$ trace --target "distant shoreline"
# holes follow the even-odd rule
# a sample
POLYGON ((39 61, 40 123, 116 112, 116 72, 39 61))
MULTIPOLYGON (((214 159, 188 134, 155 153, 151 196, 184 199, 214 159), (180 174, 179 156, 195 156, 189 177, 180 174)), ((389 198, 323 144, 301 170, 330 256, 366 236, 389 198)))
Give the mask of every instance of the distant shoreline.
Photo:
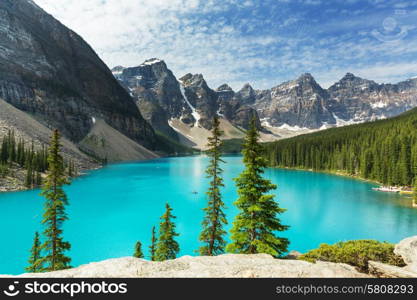
MULTIPOLYGON (((408 198, 410 192, 412 195, 412 189, 411 187, 399 186, 386 186, 382 184, 382 183, 375 180, 366 179, 356 175, 351 175, 344 172, 339 171, 323 170, 317 170, 300 168, 282 167, 278 166, 271 167, 271 168, 287 170, 303 171, 315 173, 319 173, 332 175, 344 177, 366 182, 374 184, 380 186, 377 188, 383 188, 392 189, 392 192, 392 193, 396 193, 406 197, 408 198), (401 192, 396 191, 401 188, 401 192)), ((413 206, 417 208, 417 204, 414 204, 413 199, 409 199, 413 202, 413 206)), ((391 192, 391 191, 380 191, 383 192, 391 192)))

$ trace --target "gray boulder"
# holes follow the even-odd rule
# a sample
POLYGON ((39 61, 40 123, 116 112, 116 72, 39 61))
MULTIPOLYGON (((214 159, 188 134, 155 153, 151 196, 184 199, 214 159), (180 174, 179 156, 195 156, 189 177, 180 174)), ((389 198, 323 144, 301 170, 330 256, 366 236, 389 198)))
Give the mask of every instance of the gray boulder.
POLYGON ((136 278, 274 278, 315 277, 328 278, 343 277, 356 278, 367 277, 367 275, 356 271, 354 267, 344 264, 340 264, 324 262, 318 262, 314 264, 303 261, 291 260, 281 260, 275 259, 271 256, 263 254, 255 255, 235 255, 230 254, 214 257, 194 257, 186 256, 178 259, 161 262, 152 262, 130 257, 109 260, 86 265, 73 269, 62 271, 40 274, 25 274, 21 277, 68 278, 103 278, 107 277, 136 278))
POLYGON ((401 256, 407 265, 405 268, 410 271, 415 272, 417 275, 417 236, 413 236, 413 237, 408 238, 401 241, 401 242, 397 244, 395 248, 394 253, 401 256))
POLYGON ((405 267, 398 267, 378 262, 370 261, 369 266, 370 273, 379 276, 377 277, 398 278, 417 278, 417 235, 403 240, 395 246, 394 253, 402 257, 406 265, 405 267))

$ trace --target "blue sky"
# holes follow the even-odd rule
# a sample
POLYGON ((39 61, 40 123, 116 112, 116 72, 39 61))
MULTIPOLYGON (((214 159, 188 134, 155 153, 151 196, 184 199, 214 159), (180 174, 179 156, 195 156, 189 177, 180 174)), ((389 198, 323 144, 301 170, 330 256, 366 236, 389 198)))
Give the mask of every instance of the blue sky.
POLYGON ((238 90, 244 83, 249 82, 256 88, 269 88, 285 81, 293 79, 306 72, 312 73, 320 84, 327 87, 340 79, 347 72, 379 82, 396 82, 417 76, 417 1, 371 0, 220 0, 33 0, 39 5, 84 38, 110 67, 117 65, 130 66, 138 65, 148 58, 156 57, 164 60, 178 78, 186 73, 202 73, 211 87, 215 88, 223 83, 227 83, 238 90))

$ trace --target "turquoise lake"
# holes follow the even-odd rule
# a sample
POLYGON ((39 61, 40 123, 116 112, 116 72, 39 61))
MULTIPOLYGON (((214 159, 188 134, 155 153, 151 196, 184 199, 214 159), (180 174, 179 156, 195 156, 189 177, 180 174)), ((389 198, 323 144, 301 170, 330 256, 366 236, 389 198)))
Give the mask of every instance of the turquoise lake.
MULTIPOLYGON (((174 210, 181 249, 180 255, 194 255, 199 245, 198 240, 203 215, 202 210, 206 203, 205 193, 208 183, 204 171, 209 159, 203 156, 160 159, 146 162, 115 164, 91 172, 74 180, 71 186, 65 187, 71 203, 67 210, 70 220, 66 222, 64 238, 73 245, 70 254, 73 266, 106 259, 132 255, 135 242, 141 240, 147 255, 152 226, 158 224, 166 202, 170 203, 174 210)), ((278 185, 276 200, 288 211, 281 216, 283 223, 292 227, 284 234, 291 242, 290 249, 302 252, 318 247, 320 243, 334 243, 339 241, 357 239, 376 239, 382 241, 397 242, 406 237, 417 234, 417 209, 412 208, 409 198, 395 194, 376 192, 371 189, 376 185, 348 178, 320 173, 277 169, 268 169, 264 175, 278 185)), ((0 249, 0 274, 16 274, 23 273, 32 243, 34 232, 43 230, 40 225, 44 202, 36 189, 32 191, 0 194, 0 235, 3 243, 0 249)), ((231 223, 237 212, 232 203, 237 199, 233 179, 243 170, 240 156, 229 156, 224 166, 226 186, 223 193, 227 208, 226 212, 231 223)))

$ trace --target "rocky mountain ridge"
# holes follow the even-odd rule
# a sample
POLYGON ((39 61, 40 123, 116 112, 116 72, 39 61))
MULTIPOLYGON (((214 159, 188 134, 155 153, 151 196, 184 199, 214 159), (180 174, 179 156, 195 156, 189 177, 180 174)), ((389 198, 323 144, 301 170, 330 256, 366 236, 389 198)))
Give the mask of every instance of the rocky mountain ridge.
POLYGON ((244 129, 248 127, 249 121, 254 115, 260 126, 259 119, 254 109, 247 106, 242 106, 238 101, 232 102, 228 101, 235 96, 233 90, 228 96, 225 90, 214 90, 209 87, 202 74, 187 74, 178 79, 174 75, 168 68, 165 62, 153 57, 136 67, 125 68, 120 66, 112 69, 113 74, 134 99, 142 114, 155 130, 175 140, 192 147, 203 148, 212 125, 213 116, 217 115, 221 117, 221 123, 227 138, 242 138, 244 129))
POLYGON ((335 114, 337 114, 336 119, 342 119, 343 121, 360 122, 372 121, 378 119, 393 117, 417 106, 417 79, 411 79, 395 84, 379 84, 373 81, 360 78, 348 72, 340 81, 331 86, 328 90, 330 98, 330 110, 335 114))
POLYGON ((417 106, 417 79, 412 79, 396 84, 378 84, 374 81, 363 79, 348 72, 342 79, 327 89, 323 89, 314 79, 311 74, 304 74, 298 79, 281 84, 269 90, 257 91, 249 103, 257 109, 265 126, 270 127, 290 126, 294 128, 323 129, 336 126, 340 126, 371 121, 395 116, 417 106))
POLYGON ((187 74, 178 80, 163 60, 153 58, 134 68, 115 67, 112 71, 114 75, 135 99, 141 112, 154 128, 177 140, 182 131, 174 127, 172 120, 181 120, 180 125, 210 129, 213 116, 217 115, 239 129, 245 130, 254 116, 259 128, 263 130, 268 139, 272 140, 323 129, 393 117, 417 106, 417 79, 412 79, 396 84, 379 84, 373 81, 360 78, 348 73, 339 81, 327 89, 322 88, 311 74, 307 73, 294 80, 285 82, 267 90, 254 90, 250 84, 245 84, 237 93, 226 83, 214 90, 209 87, 202 74, 187 74))
POLYGON ((396 84, 379 84, 373 81, 360 78, 348 72, 342 79, 327 89, 321 88, 310 74, 305 74, 296 80, 284 83, 270 90, 258 91, 252 105, 257 108, 259 113, 265 124, 277 127, 286 125, 296 127, 314 129, 323 129, 331 127, 367 122, 396 116, 412 108, 417 106, 417 79, 412 79, 396 84))

